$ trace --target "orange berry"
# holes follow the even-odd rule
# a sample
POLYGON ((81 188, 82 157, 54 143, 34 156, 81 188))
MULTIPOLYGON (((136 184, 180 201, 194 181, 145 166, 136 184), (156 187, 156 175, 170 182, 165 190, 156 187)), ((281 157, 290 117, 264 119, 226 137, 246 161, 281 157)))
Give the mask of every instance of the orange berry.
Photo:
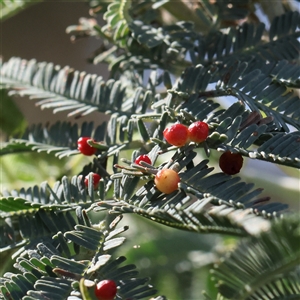
POLYGON ((158 172, 155 177, 155 182, 157 189, 163 193, 168 194, 169 194, 178 189, 178 183, 180 182, 180 178, 177 172, 171 169, 163 169, 159 171, 158 172))

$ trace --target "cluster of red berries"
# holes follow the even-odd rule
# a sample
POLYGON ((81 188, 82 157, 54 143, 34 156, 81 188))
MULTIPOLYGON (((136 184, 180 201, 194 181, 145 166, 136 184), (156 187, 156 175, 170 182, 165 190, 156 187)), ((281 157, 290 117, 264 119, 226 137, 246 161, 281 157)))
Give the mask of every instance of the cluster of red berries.
MULTIPOLYGON (((164 130, 163 134, 168 143, 175 146, 180 147, 184 146, 187 142, 192 141, 196 143, 201 143, 207 139, 209 132, 209 128, 206 122, 197 121, 193 123, 188 127, 182 124, 174 124, 164 130)), ((158 190, 166 194, 169 194, 178 189, 178 183, 180 182, 180 178, 177 172, 171 169, 163 169, 158 171, 155 177, 155 183, 158 190)), ((239 173, 243 163, 243 157, 238 153, 232 153, 229 150, 220 156, 219 163, 220 168, 225 174, 232 175, 239 173)), ((92 155, 96 153, 97 149, 90 146, 87 141, 92 139, 89 137, 82 137, 78 139, 78 150, 85 155, 92 155)), ((142 166, 141 161, 145 162, 151 165, 152 162, 148 155, 141 155, 136 158, 135 163, 142 166)), ((101 176, 93 172, 93 181, 94 189, 97 189, 101 176)), ((89 181, 88 176, 86 176, 84 182, 86 187, 88 187, 89 181)))
POLYGON ((112 280, 103 280, 99 282, 98 282, 96 286, 95 287, 95 296, 96 296, 98 300, 112 300, 115 298, 117 291, 117 287, 116 283, 112 280))
POLYGON ((198 121, 193 123, 188 127, 182 124, 178 123, 172 125, 164 130, 163 133, 164 137, 168 143, 175 146, 180 147, 184 146, 187 143, 191 141, 196 143, 200 143, 206 140, 208 136, 209 132, 209 128, 207 123, 200 121, 198 121))
POLYGON ((232 175, 239 173, 243 165, 243 158, 241 154, 237 153, 233 153, 229 151, 226 151, 220 156, 219 161, 219 165, 221 169, 225 174, 232 175))
MULTIPOLYGON (((178 123, 174 124, 169 127, 165 129, 163 133, 164 137, 169 144, 179 147, 183 146, 187 143, 191 141, 196 143, 200 143, 206 140, 208 136, 209 132, 209 128, 206 122, 198 121, 193 123, 188 127, 182 124, 178 123)), ((223 172, 229 175, 233 175, 239 173, 242 167, 243 163, 243 157, 238 153, 231 153, 229 150, 221 155, 219 162, 220 167, 223 172)))

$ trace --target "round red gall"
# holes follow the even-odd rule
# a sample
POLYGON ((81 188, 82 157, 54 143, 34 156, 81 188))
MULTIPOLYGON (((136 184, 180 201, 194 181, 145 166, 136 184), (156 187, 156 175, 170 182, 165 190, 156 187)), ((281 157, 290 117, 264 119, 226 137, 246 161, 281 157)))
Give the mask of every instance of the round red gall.
POLYGON ((219 165, 221 169, 225 174, 232 175, 239 173, 243 165, 243 158, 241 154, 237 153, 232 153, 229 151, 227 151, 220 156, 219 161, 219 165))
POLYGON ((200 143, 206 140, 208 136, 209 132, 209 127, 207 123, 200 121, 199 121, 192 123, 188 128, 189 137, 190 141, 192 141, 196 143, 200 143))
MULTIPOLYGON (((93 178, 93 185, 94 189, 97 189, 99 184, 100 178, 101 180, 101 176, 99 174, 95 173, 94 172, 92 176, 93 178)), ((84 183, 87 188, 89 184, 89 176, 88 174, 85 178, 84 183)))
POLYGON ((117 291, 117 287, 116 283, 112 280, 103 280, 99 282, 98 282, 95 288, 95 296, 96 296, 98 300, 112 300, 115 298, 117 291))
POLYGON ((90 146, 87 142, 88 140, 92 140, 92 138, 90 137, 80 137, 77 142, 77 147, 78 149, 83 155, 90 156, 95 154, 97 150, 96 148, 90 146))
POLYGON ((151 160, 148 155, 141 155, 139 156, 135 159, 135 163, 142 166, 141 163, 141 161, 145 162, 151 165, 152 164, 151 160))
POLYGON ((160 192, 167 194, 169 194, 173 192, 178 189, 178 183, 180 182, 180 178, 177 172, 171 169, 163 169, 157 172, 154 180, 157 188, 160 192))
POLYGON ((168 143, 175 146, 180 147, 184 146, 188 141, 188 129, 185 125, 177 123, 178 124, 174 124, 164 130, 163 133, 164 137, 168 143))

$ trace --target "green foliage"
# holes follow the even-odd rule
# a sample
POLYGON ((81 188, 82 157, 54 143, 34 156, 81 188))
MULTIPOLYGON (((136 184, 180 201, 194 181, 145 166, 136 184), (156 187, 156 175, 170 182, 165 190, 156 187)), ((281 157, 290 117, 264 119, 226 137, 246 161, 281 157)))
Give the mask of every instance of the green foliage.
POLYGON ((4 132, 9 133, 7 134, 12 135, 18 133, 15 131, 21 131, 25 129, 26 127, 26 122, 21 112, 18 108, 14 103, 11 98, 7 95, 7 91, 3 90, 0 91, 1 95, 0 96, 1 100, 0 121, 0 129, 4 132))
POLYGON ((213 271, 214 276, 218 282, 220 293, 230 299, 247 299, 250 297, 256 299, 260 298, 262 294, 269 294, 263 299, 274 299, 274 297, 280 297, 286 299, 300 294, 299 267, 290 269, 292 264, 294 266, 299 265, 300 259, 299 244, 300 240, 299 229, 299 219, 297 215, 291 215, 289 221, 284 219, 273 223, 272 228, 268 232, 263 232, 258 236, 254 236, 248 239, 243 240, 229 257, 216 268, 213 271), (284 234, 289 230, 289 235, 284 234))
MULTIPOLYGON (((53 184, 47 182, 33 183, 31 187, 11 191, 3 190, 0 202, 0 248, 2 253, 13 253, 14 273, 4 269, 0 282, 0 299, 95 299, 93 291, 96 283, 104 279, 113 279, 118 285, 117 299, 148 299, 159 292, 150 285, 150 278, 139 278, 135 264, 122 265, 127 258, 123 251, 125 238, 119 235, 128 230, 128 226, 117 226, 124 216, 139 216, 151 230, 151 225, 166 229, 168 234, 176 229, 185 233, 190 232, 204 240, 208 234, 218 235, 218 241, 201 262, 207 268, 211 268, 212 277, 203 268, 201 280, 209 282, 203 295, 207 299, 297 299, 300 294, 299 259, 299 217, 289 211, 285 199, 274 201, 261 193, 263 189, 243 180, 243 176, 230 176, 214 169, 215 158, 221 152, 230 151, 242 155, 245 160, 257 160, 296 169, 300 168, 300 100, 296 90, 300 88, 298 60, 299 56, 299 13, 285 5, 286 13, 275 18, 267 31, 264 23, 259 22, 252 1, 203 1, 199 2, 171 1, 107 1, 94 0, 89 2, 92 15, 99 13, 107 24, 101 28, 95 19, 80 19, 80 26, 69 26, 66 31, 76 37, 83 36, 102 37, 101 51, 93 57, 93 63, 106 62, 112 77, 105 81, 102 77, 48 63, 14 57, 1 64, 0 83, 5 96, 21 95, 33 100, 41 109, 50 108, 53 112, 70 111, 68 116, 84 117, 94 111, 110 115, 109 121, 98 124, 84 122, 81 127, 64 121, 45 125, 37 124, 29 127, 20 134, 22 123, 12 130, 6 126, 1 127, 9 137, 0 150, 1 155, 17 155, 22 152, 44 152, 51 159, 69 160, 71 156, 83 156, 77 149, 77 139, 82 136, 88 136, 96 140, 90 144, 98 151, 78 172, 70 166, 70 178, 64 174, 53 184), (163 131, 172 123, 179 122, 187 126, 198 120, 206 122, 209 127, 209 136, 205 142, 198 144, 189 142, 181 148, 171 146, 163 139, 163 131), (155 173, 168 167, 179 173, 180 181, 177 191, 167 195, 157 189, 154 182, 155 173), (138 165, 133 162, 140 154, 147 154, 153 163, 138 165), (99 185, 94 190, 91 171, 102 176, 99 185), (229 252, 225 246, 228 237, 232 238, 229 252), (90 182, 87 187, 84 182, 86 176, 90 182), (224 105, 224 96, 229 100, 224 105)), ((188 291, 181 295, 185 299, 191 299, 200 293, 188 291)), ((165 296, 156 296, 155 300, 164 300, 165 296)), ((11 114, 18 115, 4 104, 11 114)))
MULTIPOLYGON (((134 277, 138 274, 133 265, 119 266, 127 259, 122 256, 112 261, 109 250, 119 246, 124 242, 125 238, 115 237, 127 229, 127 227, 115 228, 121 219, 120 216, 106 226, 103 223, 102 228, 93 228, 86 216, 84 211, 77 209, 76 213, 78 218, 79 224, 74 226, 75 230, 65 231, 54 230, 58 233, 52 237, 54 239, 45 240, 46 235, 42 235, 43 244, 39 243, 34 246, 27 246, 26 257, 23 256, 18 258, 15 267, 21 271, 24 275, 12 276, 8 274, 2 278, 2 286, 1 290, 3 295, 9 294, 14 299, 40 299, 46 297, 50 299, 66 299, 71 292, 78 299, 82 299, 80 291, 86 296, 93 293, 92 287, 83 292, 78 282, 81 278, 100 280, 110 278, 121 285, 118 294, 122 298, 130 296, 143 298, 152 295, 156 292, 151 286, 147 285, 147 279, 142 280, 134 277), (95 254, 91 260, 85 260, 75 261, 82 256, 84 251, 88 251, 95 254)), ((69 214, 69 218, 63 218, 60 220, 48 219, 44 217, 40 218, 46 222, 48 229, 55 224, 50 225, 50 221, 55 221, 63 228, 62 220, 65 219, 74 224, 75 222, 69 214)))

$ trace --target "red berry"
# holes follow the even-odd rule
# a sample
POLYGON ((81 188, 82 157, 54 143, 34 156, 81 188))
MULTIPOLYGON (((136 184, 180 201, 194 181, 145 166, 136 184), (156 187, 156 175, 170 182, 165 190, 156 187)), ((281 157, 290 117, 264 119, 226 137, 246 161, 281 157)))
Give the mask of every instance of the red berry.
POLYGON ((151 165, 152 164, 151 160, 148 155, 141 155, 137 157, 135 161, 136 164, 141 165, 140 162, 143 161, 151 165))
POLYGON ((155 183, 158 190, 166 194, 169 194, 178 189, 178 183, 180 182, 180 178, 177 172, 171 169, 163 169, 159 171, 158 172, 155 177, 155 183))
POLYGON ((198 121, 193 123, 188 127, 189 138, 191 142, 192 141, 196 143, 200 143, 206 140, 208 136, 209 132, 209 128, 206 122, 198 121))
POLYGON ((90 146, 87 142, 89 140, 91 140, 91 137, 80 137, 77 142, 78 148, 78 149, 81 153, 85 155, 90 156, 96 153, 97 149, 90 146))
MULTIPOLYGON (((99 182, 101 178, 101 176, 96 173, 93 173, 93 183, 94 189, 97 189, 99 182)), ((89 181, 89 176, 86 176, 84 182, 85 186, 88 187, 89 181)))
POLYGON ((229 151, 227 151, 220 156, 219 161, 219 165, 221 169, 225 174, 232 175, 239 173, 241 168, 242 168, 243 162, 243 158, 241 154, 237 153, 232 153, 229 151))
POLYGON ((95 288, 95 296, 96 296, 98 300, 113 300, 115 297, 117 292, 117 288, 116 283, 112 280, 103 280, 99 282, 98 282, 95 288))
POLYGON ((178 124, 174 124, 164 130, 163 133, 164 137, 168 143, 175 146, 180 147, 184 146, 187 142, 188 140, 188 129, 185 125, 176 123, 178 124))

